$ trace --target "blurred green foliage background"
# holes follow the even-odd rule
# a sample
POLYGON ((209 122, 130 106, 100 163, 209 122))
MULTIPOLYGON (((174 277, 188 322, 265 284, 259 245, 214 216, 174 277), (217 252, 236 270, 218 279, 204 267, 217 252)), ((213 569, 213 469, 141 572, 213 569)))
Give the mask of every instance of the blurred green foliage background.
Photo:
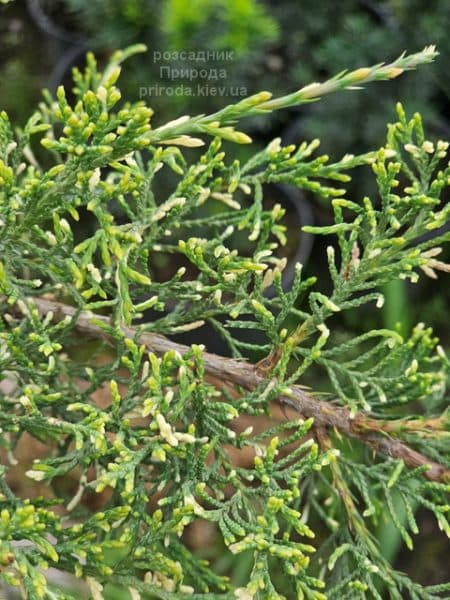
MULTIPOLYGON (((199 82, 180 77, 169 81, 162 76, 160 68, 165 65, 173 70, 211 68, 225 70, 226 79, 207 83, 247 89, 248 95, 265 89, 279 95, 314 81, 325 79, 340 71, 392 59, 406 50, 414 52, 429 44, 436 44, 441 55, 436 63, 387 83, 372 84, 364 90, 333 95, 320 102, 249 121, 243 126, 260 147, 278 135, 287 143, 297 143, 304 139, 321 138, 321 150, 337 159, 346 153, 358 154, 380 146, 384 141, 387 122, 394 120, 394 105, 400 99, 409 113, 421 112, 431 138, 450 139, 450 35, 450 2, 446 0, 265 0, 20 0, 0 6, 0 109, 6 110, 17 125, 23 124, 39 100, 41 87, 53 89, 60 83, 70 86, 70 68, 83 64, 86 50, 93 50, 101 62, 114 50, 138 42, 146 43, 150 51, 130 61, 124 70, 120 85, 125 99, 137 100, 141 89, 157 85, 188 86, 195 90, 199 82), (185 60, 155 60, 154 52, 183 51, 233 51, 233 60, 192 63, 185 60)), ((386 302, 382 312, 368 312, 353 318, 343 316, 342 329, 351 333, 379 325, 394 327, 402 319, 404 330, 420 320, 432 325, 445 344, 450 343, 450 335, 447 323, 450 292, 448 281, 443 277, 437 281, 420 281, 417 285, 398 283, 386 290, 386 302)), ((155 121, 160 124, 181 115, 214 111, 239 98, 194 95, 155 95, 146 99, 155 111, 155 121)), ((424 523, 430 533, 415 556, 426 557, 419 567, 406 556, 397 556, 397 567, 415 572, 418 579, 431 583, 442 581, 445 574, 445 551, 433 538, 434 523, 424 523)), ((288 210, 288 235, 293 256, 301 238, 298 221, 311 219, 317 224, 331 223, 332 218, 327 206, 314 198, 292 194, 284 202, 299 202, 299 207, 288 210)), ((325 247, 331 240, 316 240, 312 252, 305 257, 307 272, 322 275, 325 287, 327 278, 325 247)), ((369 170, 357 175, 348 193, 355 201, 375 192, 369 170)), ((400 543, 394 531, 380 528, 379 537, 387 556, 394 556, 400 543)), ((270 190, 271 200, 276 200, 281 191, 270 190)), ((230 565, 220 564, 220 569, 229 571, 230 565)))

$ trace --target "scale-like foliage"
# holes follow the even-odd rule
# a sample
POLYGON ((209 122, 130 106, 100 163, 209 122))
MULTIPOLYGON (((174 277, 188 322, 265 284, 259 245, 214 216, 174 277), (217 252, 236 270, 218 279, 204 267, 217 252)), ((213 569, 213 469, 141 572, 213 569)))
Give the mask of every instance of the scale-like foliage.
POLYGON ((446 141, 428 142, 417 114, 409 122, 399 104, 397 123, 389 126, 385 148, 359 156, 348 155, 334 163, 316 153, 318 141, 283 147, 278 138, 245 162, 225 156, 221 142, 250 143, 250 137, 234 128, 239 119, 314 100, 327 93, 375 80, 390 79, 435 57, 432 47, 385 65, 344 73, 322 84, 314 83, 279 99, 264 91, 209 116, 185 117, 153 129, 151 109, 142 103, 121 103, 117 83, 121 61, 141 48, 116 53, 102 74, 89 54, 85 72, 75 71, 73 97, 60 88, 55 99, 48 95, 22 130, 14 131, 5 113, 0 113, 0 437, 5 463, 0 472, 0 578, 29 598, 73 598, 45 578, 49 565, 84 578, 94 599, 101 598, 103 586, 110 582, 132 598, 311 598, 393 598, 436 599, 450 590, 446 585, 424 588, 394 570, 379 549, 373 530, 382 519, 390 519, 410 550, 418 530, 415 513, 419 505, 432 513, 448 536, 448 419, 445 392, 450 362, 430 329, 419 323, 408 336, 380 328, 349 338, 332 319, 338 313, 371 304, 375 310, 383 305, 382 285, 399 278, 413 281, 450 268, 437 258, 449 235, 443 229, 450 216, 444 193, 450 181, 446 141), (287 261, 277 251, 287 241, 282 208, 262 202, 266 183, 284 183, 303 189, 332 204, 335 220, 331 226, 305 228, 311 233, 336 236, 337 243, 327 248, 332 291, 325 295, 297 264, 288 290, 281 280, 287 261), (188 548, 185 532, 199 523, 212 528, 225 556, 240 555, 251 562, 248 582, 237 586, 188 548), (233 359, 211 355, 203 345, 181 346, 170 337, 208 325, 226 341, 233 359), (343 187, 356 167, 373 169, 378 197, 348 200, 343 187), (296 408, 299 414, 276 419, 277 402, 296 408), (27 444, 40 452, 34 461, 17 459, 27 444), (310 391, 300 386, 316 381, 310 391))

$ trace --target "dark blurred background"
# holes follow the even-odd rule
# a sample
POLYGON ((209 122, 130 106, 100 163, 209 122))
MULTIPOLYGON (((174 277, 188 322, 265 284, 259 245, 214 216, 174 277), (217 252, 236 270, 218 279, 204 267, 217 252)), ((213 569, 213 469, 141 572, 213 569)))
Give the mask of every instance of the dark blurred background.
MULTIPOLYGON (((337 93, 317 103, 246 121, 241 127, 253 137, 257 148, 279 135, 286 144, 319 137, 322 151, 337 160, 346 153, 355 154, 377 148, 384 143, 387 122, 395 120, 394 104, 401 99, 408 113, 421 112, 429 139, 450 139, 450 2, 446 0, 277 0, 166 0, 19 0, 0 3, 0 110, 6 110, 17 125, 23 124, 40 100, 40 89, 47 86, 53 92, 60 83, 70 88, 71 67, 83 65, 86 51, 92 49, 103 64, 114 50, 138 42, 146 43, 149 51, 128 61, 119 83, 124 99, 137 101, 145 88, 146 99, 155 111, 155 123, 160 124, 184 114, 211 112, 245 96, 266 89, 278 96, 314 81, 327 79, 340 71, 392 60, 404 51, 415 52, 430 44, 436 44, 441 55, 436 62, 392 81, 369 85, 364 91, 337 93), (205 96, 198 93, 198 84, 224 87, 239 92, 239 96, 205 96), (185 77, 182 73, 194 69, 214 69, 224 77, 216 81, 185 77), (184 52, 199 53, 214 50, 214 60, 194 62, 181 57, 184 52)), ((365 310, 361 315, 342 315, 342 329, 350 335, 375 326, 395 327, 400 320, 403 334, 419 321, 432 325, 446 346, 450 341, 448 318, 450 288, 444 276, 437 281, 421 279, 418 284, 396 283, 385 289, 386 301, 382 311, 365 310)), ((334 240, 316 239, 314 245, 299 231, 302 223, 327 224, 333 219, 328 204, 292 189, 266 189, 267 201, 281 201, 287 207, 288 257, 304 261, 307 274, 319 274, 327 288, 325 247, 334 240)), ((397 565, 429 585, 445 579, 445 551, 430 515, 419 515, 426 533, 417 554, 397 556, 397 565)), ((375 192, 370 168, 356 173, 348 194, 356 201, 375 192)), ((380 528, 379 537, 387 555, 394 556, 400 543, 393 528, 380 528)), ((256 148, 239 148, 241 159, 256 148)))

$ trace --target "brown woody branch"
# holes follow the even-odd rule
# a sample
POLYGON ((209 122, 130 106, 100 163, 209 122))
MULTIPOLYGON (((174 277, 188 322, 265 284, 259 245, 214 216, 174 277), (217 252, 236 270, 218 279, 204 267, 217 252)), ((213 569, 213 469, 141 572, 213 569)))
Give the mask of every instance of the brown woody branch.
MULTIPOLYGON (((342 433, 363 443, 375 451, 390 457, 403 460, 410 469, 426 465, 428 469, 423 473, 429 481, 442 482, 450 482, 450 470, 411 448, 399 440, 390 436, 384 422, 369 417, 362 413, 358 413, 353 417, 347 408, 338 406, 330 402, 323 401, 306 392, 301 386, 292 385, 289 395, 282 395, 278 398, 279 402, 292 408, 306 418, 314 418, 315 427, 335 429, 342 433)), ((263 384, 266 378, 256 366, 243 361, 224 357, 204 351, 203 356, 205 373, 225 382, 240 386, 248 390, 252 390, 263 384)), ((46 298, 34 297, 33 301, 42 317, 53 311, 56 321, 68 317, 74 318, 74 324, 78 330, 92 336, 111 341, 111 337, 95 321, 111 326, 111 321, 108 317, 80 310, 60 302, 46 298)), ((137 339, 158 356, 172 349, 183 355, 190 349, 186 346, 175 342, 159 334, 144 332, 139 333, 134 327, 121 326, 122 331, 127 338, 137 339)))

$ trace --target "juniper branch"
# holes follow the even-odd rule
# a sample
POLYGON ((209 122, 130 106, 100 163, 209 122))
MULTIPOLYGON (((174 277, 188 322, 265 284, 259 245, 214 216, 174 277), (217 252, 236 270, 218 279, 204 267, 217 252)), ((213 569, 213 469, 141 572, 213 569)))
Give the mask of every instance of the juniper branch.
MULTIPOLYGON (((405 443, 389 435, 392 430, 388 421, 377 420, 360 412, 353 416, 347 408, 338 406, 331 401, 323 401, 306 392, 300 385, 292 385, 288 394, 279 395, 278 402, 292 408, 306 418, 313 418, 316 427, 334 429, 347 436, 357 440, 379 453, 403 461, 408 468, 429 467, 423 474, 431 482, 450 482, 450 469, 428 458, 405 443)), ((233 384, 248 390, 253 390, 261 386, 266 378, 254 364, 205 352, 203 356, 205 372, 221 381, 233 384)), ((109 317, 82 311, 61 302, 35 296, 32 300, 42 318, 52 312, 56 321, 70 316, 77 330, 86 334, 109 341, 112 337, 100 324, 112 327, 112 323, 109 317)), ((144 344, 148 350, 159 355, 171 350, 184 354, 189 350, 187 346, 173 341, 159 334, 140 332, 137 328, 121 325, 121 331, 126 337, 144 344)))
POLYGON ((289 94, 276 98, 272 98, 272 94, 266 91, 260 92, 210 115, 184 116, 148 132, 143 137, 153 143, 169 143, 175 140, 180 141, 180 137, 193 133, 215 135, 240 143, 248 143, 252 141, 249 136, 230 127, 242 118, 270 112, 319 100, 323 96, 341 90, 357 89, 369 82, 393 79, 401 75, 404 71, 411 70, 422 64, 432 62, 437 55, 435 46, 427 46, 420 52, 409 55, 403 54, 395 60, 387 65, 383 63, 368 67, 360 68, 350 72, 344 71, 323 83, 315 82, 289 94))

